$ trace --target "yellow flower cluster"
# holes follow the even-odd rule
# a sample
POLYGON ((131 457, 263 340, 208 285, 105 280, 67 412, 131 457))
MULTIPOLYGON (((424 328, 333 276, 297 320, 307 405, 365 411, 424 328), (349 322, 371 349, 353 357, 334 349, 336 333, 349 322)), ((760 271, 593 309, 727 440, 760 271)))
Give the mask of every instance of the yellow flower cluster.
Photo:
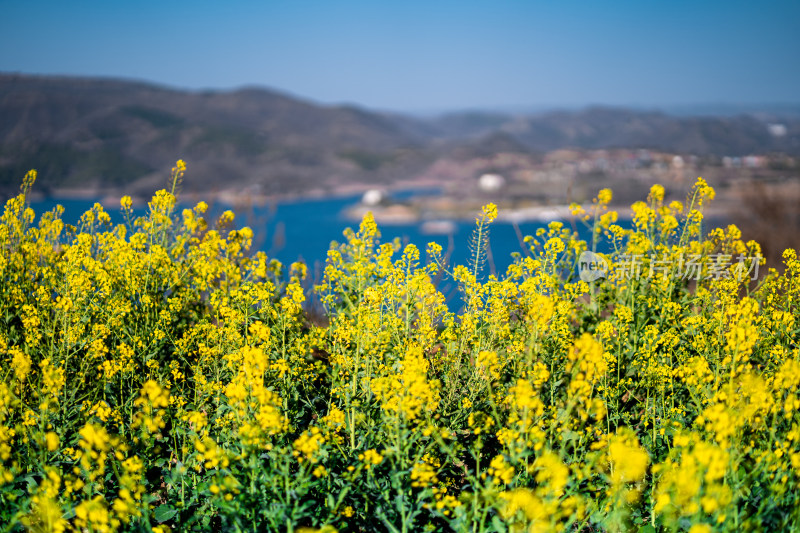
POLYGON ((179 195, 185 163, 173 167, 168 190, 158 191, 137 219, 132 197, 119 201, 125 222, 113 227, 109 214, 96 204, 72 227, 63 224, 61 208, 38 217, 26 203, 36 173, 25 176, 22 193, 6 203, 0 223, 0 522, 16 529, 60 531, 274 530, 395 530, 516 531, 625 530, 646 524, 668 530, 791 529, 800 519, 800 351, 800 261, 795 250, 786 250, 783 271, 770 270, 754 281, 742 273, 759 263, 760 248, 733 226, 708 230, 702 211, 715 192, 700 178, 683 201, 658 184, 626 217, 611 208, 613 193, 605 188, 591 204, 571 206, 592 237, 581 241, 568 223, 557 220, 524 239, 525 247, 505 273, 484 273, 497 207, 489 203, 477 217, 469 264, 449 265, 440 245, 428 245, 426 258, 416 246, 383 241, 371 214, 332 247, 318 284, 304 264, 284 265, 250 249, 257 235, 229 210, 208 221, 209 204, 183 207, 179 195), (613 267, 606 278, 590 282, 575 279, 581 253, 600 250, 613 267), (679 275, 689 262, 703 276, 693 281, 679 275), (460 303, 449 308, 444 291, 460 294, 460 303))
POLYGON ((429 364, 423 355, 421 345, 412 345, 406 351, 405 355, 400 364, 402 372, 398 375, 382 377, 374 379, 371 384, 373 392, 381 401, 382 408, 389 412, 395 413, 410 421, 419 417, 422 413, 435 411, 439 403, 438 383, 427 379, 429 364))
POLYGON ((293 455, 297 457, 299 462, 308 461, 312 463, 317 463, 319 459, 318 454, 325 440, 318 427, 313 427, 299 436, 293 443, 294 450, 293 455))

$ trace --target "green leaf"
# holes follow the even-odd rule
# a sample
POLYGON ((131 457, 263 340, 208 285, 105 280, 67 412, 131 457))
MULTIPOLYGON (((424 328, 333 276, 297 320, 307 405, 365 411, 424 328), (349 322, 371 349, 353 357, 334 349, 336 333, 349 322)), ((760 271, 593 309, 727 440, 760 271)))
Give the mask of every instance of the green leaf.
POLYGON ((507 527, 503 521, 499 516, 495 515, 492 518, 492 524, 493 528, 497 531, 505 531, 507 527))
POLYGON ((171 519, 176 515, 178 511, 166 504, 163 504, 156 508, 153 515, 157 522, 162 523, 167 521, 171 519))
POLYGON ((638 533, 656 533, 656 530, 652 525, 648 524, 639 528, 638 533))

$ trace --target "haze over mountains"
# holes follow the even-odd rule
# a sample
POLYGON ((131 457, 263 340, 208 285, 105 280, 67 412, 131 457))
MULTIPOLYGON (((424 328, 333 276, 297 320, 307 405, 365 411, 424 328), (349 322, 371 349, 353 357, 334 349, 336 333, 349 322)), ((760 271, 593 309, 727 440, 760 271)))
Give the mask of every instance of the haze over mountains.
POLYGON ((533 114, 469 111, 427 118, 367 110, 350 106, 323 106, 265 89, 248 88, 232 91, 182 91, 139 82, 89 78, 77 78, 0 74, 0 193, 9 194, 17 189, 27 169, 39 169, 38 190, 57 194, 66 189, 92 189, 148 195, 162 186, 176 158, 187 160, 189 171, 184 190, 203 192, 235 190, 267 195, 321 193, 361 184, 411 183, 436 161, 457 154, 459 158, 492 153, 540 154, 562 148, 594 149, 609 148, 643 149, 713 157, 776 153, 800 156, 800 115, 795 108, 773 107, 761 113, 709 116, 683 116, 643 110, 596 107, 573 111, 552 111, 533 114))

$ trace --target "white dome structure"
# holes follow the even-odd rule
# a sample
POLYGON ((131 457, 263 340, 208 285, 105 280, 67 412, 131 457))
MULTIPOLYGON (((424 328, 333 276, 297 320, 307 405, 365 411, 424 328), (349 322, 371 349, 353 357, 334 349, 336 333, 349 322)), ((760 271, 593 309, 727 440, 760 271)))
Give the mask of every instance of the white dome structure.
POLYGON ((378 189, 371 189, 366 191, 362 197, 361 203, 368 206, 375 206, 381 203, 384 197, 384 193, 378 189))

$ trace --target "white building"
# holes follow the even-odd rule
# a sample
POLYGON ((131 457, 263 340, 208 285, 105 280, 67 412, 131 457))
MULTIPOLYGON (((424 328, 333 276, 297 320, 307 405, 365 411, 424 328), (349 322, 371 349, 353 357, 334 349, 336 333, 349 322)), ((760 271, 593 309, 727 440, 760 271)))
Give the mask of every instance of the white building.
POLYGON ((488 173, 480 176, 479 181, 479 188, 484 191, 489 192, 497 191, 502 188, 505 184, 505 179, 501 175, 488 173))

